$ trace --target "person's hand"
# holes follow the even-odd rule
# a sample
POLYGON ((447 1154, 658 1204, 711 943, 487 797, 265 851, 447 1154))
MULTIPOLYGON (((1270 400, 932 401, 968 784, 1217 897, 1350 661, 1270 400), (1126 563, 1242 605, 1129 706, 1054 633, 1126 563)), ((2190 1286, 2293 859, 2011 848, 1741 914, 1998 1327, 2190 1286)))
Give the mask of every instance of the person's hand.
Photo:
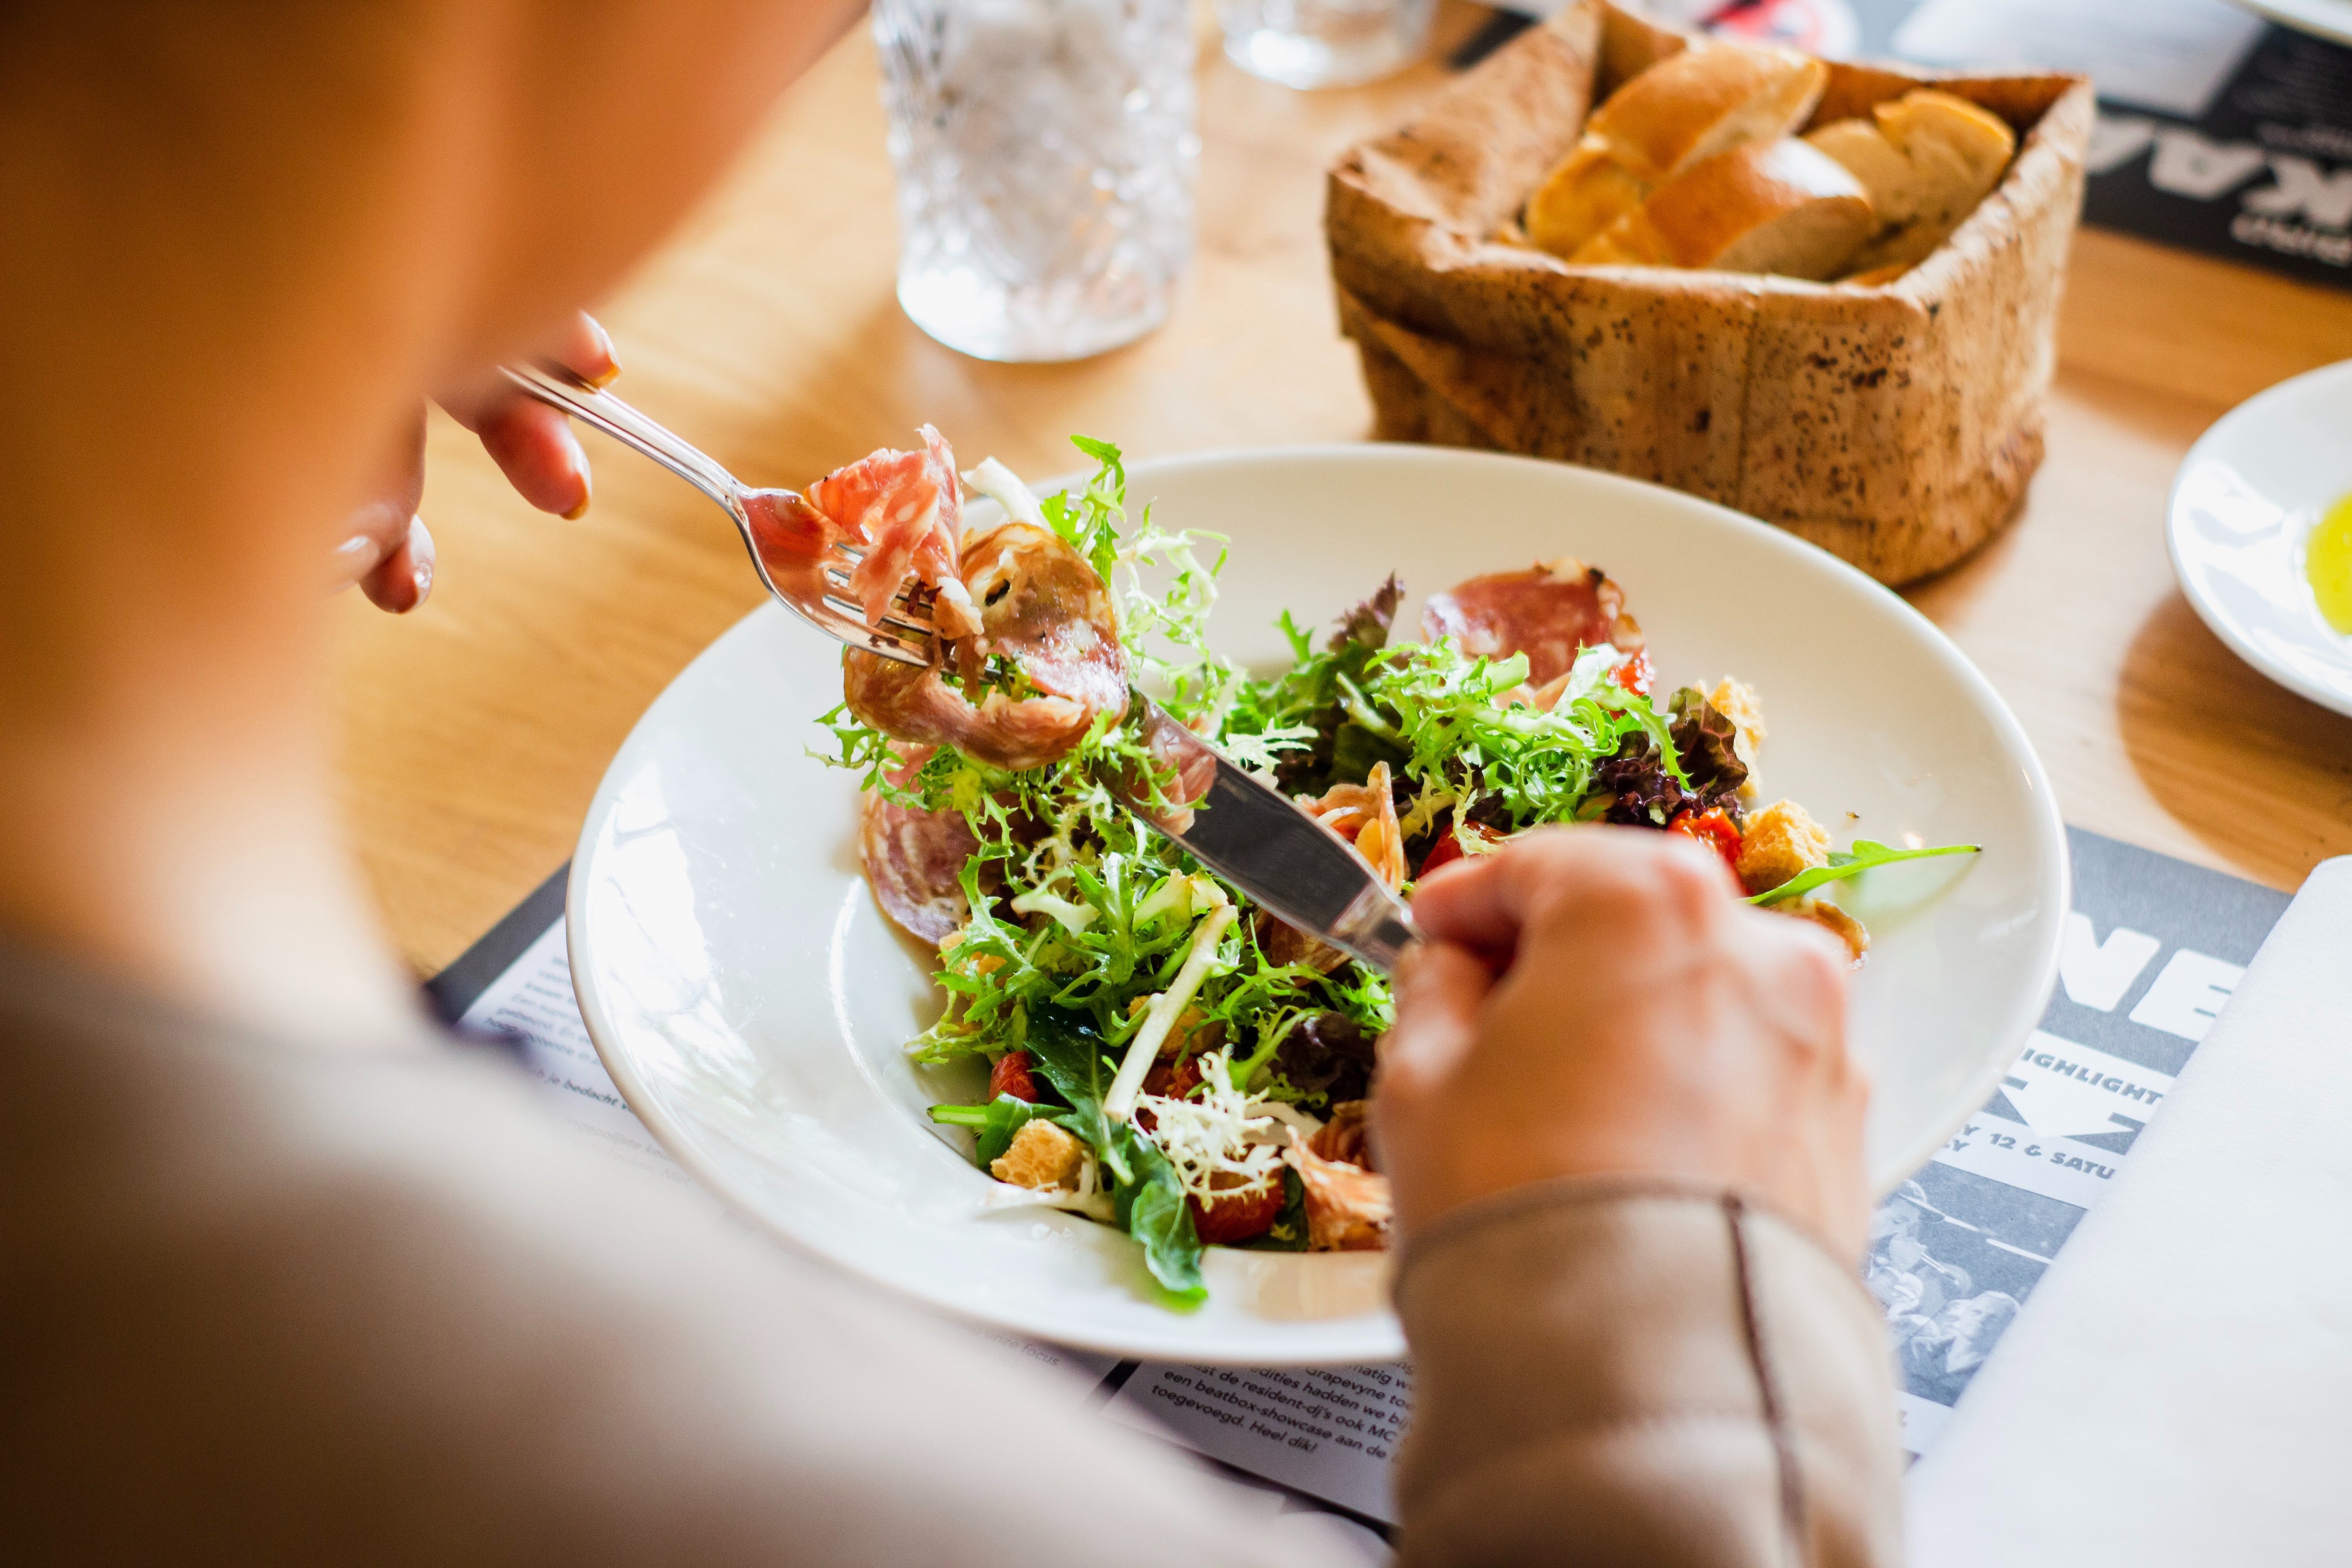
MULTIPOLYGON (((352 513, 334 557, 335 586, 359 585, 372 602, 392 613, 405 613, 425 603, 432 585, 436 552, 430 532, 416 511, 424 486, 425 418, 421 407, 413 425, 399 439, 373 497, 352 513)), ((494 374, 437 398, 444 408, 478 437, 519 493, 535 507, 572 520, 583 515, 590 504, 592 487, 587 458, 563 414, 524 396, 494 374)), ((551 356, 600 387, 620 373, 609 339, 596 321, 576 313, 551 356)))
POLYGON ((1449 865, 1421 884, 1412 904, 1424 936, 1397 973, 1397 1022, 1384 1042, 1372 1115, 1381 1167, 1391 1177, 1399 1227, 1408 1233, 1462 1204, 1548 1178, 1622 1174, 1675 1177, 1739 1190, 1768 1201, 1858 1258, 1869 1210, 1862 1152, 1867 1077, 1848 1053, 1844 1033, 1845 956, 1835 940, 1810 922, 1745 908, 1720 858, 1678 835, 1597 826, 1538 831, 1495 855, 1449 865))

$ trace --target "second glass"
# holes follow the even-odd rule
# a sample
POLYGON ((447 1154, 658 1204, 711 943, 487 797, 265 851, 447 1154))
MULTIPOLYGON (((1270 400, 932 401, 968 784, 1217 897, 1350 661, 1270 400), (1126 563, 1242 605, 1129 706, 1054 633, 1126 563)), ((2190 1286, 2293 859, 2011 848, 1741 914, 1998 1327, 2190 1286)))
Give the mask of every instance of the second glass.
POLYGON ((1138 338, 1162 323, 1193 249, 1193 177, 1200 147, 1194 127, 1193 38, 1188 0, 877 0, 873 8, 903 231, 898 295, 909 318, 937 340, 969 355, 996 361, 1061 361, 1095 354, 1138 338))
POLYGON ((1215 0, 1227 57, 1253 75, 1296 88, 1307 89, 1357 85, 1391 75, 1418 60, 1427 46, 1436 0, 1215 0))

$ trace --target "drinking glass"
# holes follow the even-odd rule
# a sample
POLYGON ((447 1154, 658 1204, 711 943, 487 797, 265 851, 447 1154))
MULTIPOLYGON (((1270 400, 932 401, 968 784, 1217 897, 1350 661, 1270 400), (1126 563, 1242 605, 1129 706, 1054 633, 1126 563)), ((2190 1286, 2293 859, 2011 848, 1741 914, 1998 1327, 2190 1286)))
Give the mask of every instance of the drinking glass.
POLYGON ((1057 361, 1087 357, 1134 340, 1163 323, 1193 248, 1193 178, 1198 158, 1191 15, 1187 0, 877 0, 873 8, 902 229, 898 295, 908 316, 933 338, 969 355, 994 361, 1057 361))
POLYGON ((1420 58, 1427 44, 1436 0, 1215 0, 1228 57, 1246 71, 1264 79, 1302 89, 1357 85, 1393 74, 1420 58))

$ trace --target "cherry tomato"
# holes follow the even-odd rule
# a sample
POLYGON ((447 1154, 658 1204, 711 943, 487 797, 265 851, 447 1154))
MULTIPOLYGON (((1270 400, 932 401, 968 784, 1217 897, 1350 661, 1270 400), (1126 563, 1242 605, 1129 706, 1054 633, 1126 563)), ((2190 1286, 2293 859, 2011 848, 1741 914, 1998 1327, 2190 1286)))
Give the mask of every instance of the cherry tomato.
POLYGON ((1205 1205, 1196 1194, 1188 1198, 1197 1233, 1202 1244, 1229 1245, 1265 1234, 1278 1215, 1283 1205, 1285 1184, 1278 1172, 1266 1184, 1219 1194, 1205 1205))
POLYGON ((1032 1058, 1027 1051, 1016 1049, 1006 1053, 992 1068, 989 1083, 990 1100, 1007 1094, 1029 1103, 1038 1103, 1039 1095, 1031 1068, 1032 1058))
POLYGON ((1452 830, 1449 823, 1440 833, 1433 846, 1423 862, 1417 876, 1424 878, 1439 868, 1454 860, 1465 858, 1465 853, 1458 838, 1452 830))
POLYGON ((1613 679, 1628 691, 1637 695, 1648 696, 1654 681, 1654 667, 1645 649, 1634 654, 1612 671, 1613 679))
POLYGON ((1737 876, 1742 835, 1724 808, 1715 807, 1703 812, 1686 809, 1667 823, 1667 831, 1681 833, 1716 849, 1737 876))

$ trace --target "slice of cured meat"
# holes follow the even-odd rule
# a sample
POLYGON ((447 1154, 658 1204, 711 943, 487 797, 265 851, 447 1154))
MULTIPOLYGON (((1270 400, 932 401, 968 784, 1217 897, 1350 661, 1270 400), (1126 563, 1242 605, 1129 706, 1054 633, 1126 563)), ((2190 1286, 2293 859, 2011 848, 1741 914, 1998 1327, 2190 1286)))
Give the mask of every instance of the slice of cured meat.
POLYGON ((1644 638, 1636 621, 1625 612, 1622 589, 1601 571, 1568 556, 1528 570, 1477 576, 1430 597, 1422 614, 1423 633, 1430 640, 1451 636, 1466 653, 1496 658, 1525 652, 1530 662, 1528 684, 1539 689, 1570 670, 1580 647, 1611 644, 1629 655, 1642 652, 1644 638))
POLYGON ((1389 1178, 1347 1162, 1323 1158, 1294 1136, 1294 1142, 1283 1155, 1302 1178, 1311 1250, 1378 1250, 1386 1247, 1393 1210, 1389 1178))
POLYGON ((862 801, 859 847, 864 872, 883 910, 897 925, 934 946, 961 928, 970 917, 969 905, 959 880, 962 868, 979 847, 961 812, 929 811, 896 805, 870 792, 862 801))
POLYGON ((806 500, 867 552, 851 574, 850 595, 863 606, 868 625, 877 626, 900 586, 910 577, 941 593, 943 602, 935 607, 935 618, 948 636, 963 636, 978 629, 964 596, 958 566, 961 522, 961 491, 950 448, 936 428, 925 424, 920 429, 925 449, 917 453, 884 448, 810 485, 806 500))
POLYGON ((782 491, 754 492, 746 502, 756 549, 780 588, 791 594, 821 596, 835 590, 823 574, 828 550, 835 543, 850 544, 865 553, 851 571, 847 595, 858 602, 868 625, 878 627, 893 599, 910 580, 937 595, 930 606, 934 623, 946 637, 969 636, 980 627, 958 571, 961 512, 961 492, 949 445, 934 427, 924 426, 921 451, 879 450, 810 485, 804 500, 782 491))
POLYGON ((1060 759, 1082 740, 1098 715, 1125 713, 1129 672, 1107 588, 1091 565, 1059 536, 1023 522, 1008 522, 963 542, 961 584, 980 622, 978 633, 952 638, 945 646, 958 679, 951 683, 943 666, 919 668, 852 649, 845 659, 845 694, 851 710, 861 721, 904 742, 952 746, 975 760, 1010 771, 1034 768, 1060 759))

